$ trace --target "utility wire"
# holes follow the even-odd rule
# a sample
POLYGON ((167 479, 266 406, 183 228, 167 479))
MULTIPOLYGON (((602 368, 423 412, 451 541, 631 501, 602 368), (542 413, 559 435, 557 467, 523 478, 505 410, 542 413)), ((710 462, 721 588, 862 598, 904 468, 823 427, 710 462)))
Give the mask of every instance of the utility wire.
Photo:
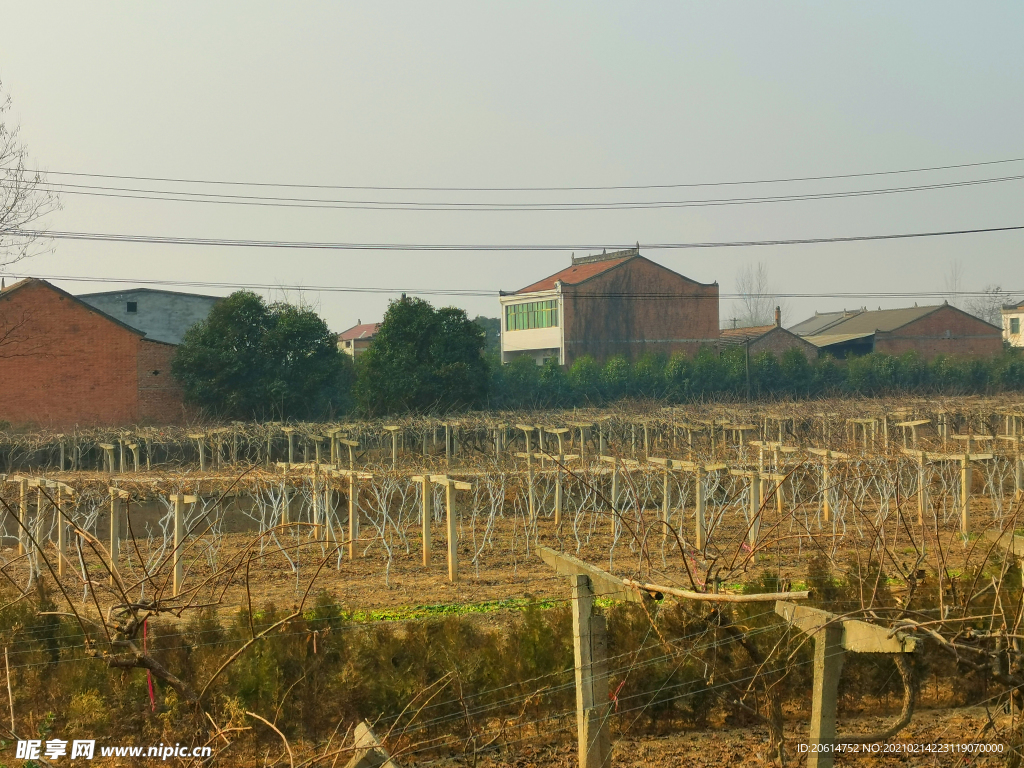
POLYGON ((475 212, 547 212, 670 209, 792 202, 876 196, 964 187, 1023 180, 1024 175, 1009 176, 898 187, 767 196, 678 200, 595 202, 532 202, 526 203, 344 200, 272 197, 110 187, 89 187, 85 185, 56 185, 41 181, 40 186, 57 193, 111 198, 286 208, 442 212, 446 211, 475 212))
POLYGON ((610 247, 614 249, 674 250, 839 243, 940 237, 1024 230, 1024 224, 1000 227, 815 238, 799 238, 734 241, 687 242, 609 244, 421 244, 365 243, 237 239, 187 237, 137 234, 81 232, 11 229, 3 235, 14 238, 70 240, 201 246, 326 250, 369 250, 414 252, 418 251, 479 252, 535 251, 542 252, 590 251, 610 247))
MULTIPOLYGON (((137 286, 167 286, 214 289, 247 290, 314 291, 329 293, 406 294, 441 296, 498 298, 502 292, 492 289, 436 289, 419 287, 343 286, 319 284, 307 284, 253 283, 156 279, 142 279, 89 276, 44 275, 15 272, 2 272, 4 276, 16 279, 32 278, 53 281, 84 282, 110 284, 129 284, 137 286)), ((960 291, 939 290, 935 291, 853 292, 779 292, 765 293, 765 297, 780 298, 888 299, 893 298, 917 299, 930 298, 977 297, 991 295, 985 291, 960 291)), ((677 293, 642 293, 601 292, 576 295, 574 299, 603 299, 626 298, 638 301, 654 300, 673 301, 714 301, 739 299, 751 295, 740 293, 716 293, 705 295, 681 295, 677 293)), ((1014 295, 1024 293, 1024 289, 1006 289, 1003 293, 1014 295)))
POLYGON ((669 189, 799 182, 871 177, 967 168, 1014 163, 1024 161, 1023 157, 996 160, 905 169, 825 175, 748 180, 640 185, 579 186, 493 187, 397 186, 327 185, 293 183, 259 182, 148 176, 107 174, 36 169, 27 171, 34 174, 75 177, 191 184, 308 189, 360 190, 383 191, 506 192, 534 191, 591 191, 669 189))

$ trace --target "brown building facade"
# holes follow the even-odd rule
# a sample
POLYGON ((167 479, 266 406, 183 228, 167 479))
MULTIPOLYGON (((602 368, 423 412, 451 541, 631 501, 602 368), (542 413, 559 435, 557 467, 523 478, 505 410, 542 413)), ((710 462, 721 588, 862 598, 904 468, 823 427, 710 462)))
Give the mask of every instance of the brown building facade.
POLYGON ((701 284, 640 256, 638 248, 595 256, 573 258, 571 266, 516 292, 501 295, 502 315, 501 351, 503 363, 526 354, 539 364, 552 357, 564 366, 587 354, 601 361, 618 354, 634 360, 646 353, 696 353, 700 346, 718 343, 719 284, 701 284))
POLYGON ((163 424, 180 423, 184 420, 183 391, 171 377, 170 366, 176 348, 173 344, 145 339, 145 334, 126 325, 43 280, 27 278, 0 292, 0 410, 0 420, 16 425, 31 425, 60 429, 95 426, 118 426, 144 423, 163 424))

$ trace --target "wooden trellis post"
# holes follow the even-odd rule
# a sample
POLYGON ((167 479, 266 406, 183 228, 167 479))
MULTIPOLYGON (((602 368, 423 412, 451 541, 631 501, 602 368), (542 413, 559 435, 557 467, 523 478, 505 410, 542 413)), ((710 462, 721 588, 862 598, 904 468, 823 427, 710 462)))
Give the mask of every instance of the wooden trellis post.
POLYGON ((119 572, 119 558, 120 532, 122 512, 122 499, 126 499, 130 496, 127 491, 111 487, 109 490, 111 499, 110 514, 109 548, 111 573, 109 579, 111 586, 115 586, 119 572))
POLYGON ((295 463, 295 450, 294 438, 295 428, 289 427, 283 427, 282 430, 287 436, 288 444, 288 464, 291 465, 295 463))
POLYGON ((572 556, 556 552, 546 547, 539 547, 537 551, 542 560, 558 573, 569 577, 572 593, 573 627, 577 708, 579 768, 609 768, 611 761, 610 729, 608 723, 611 705, 608 694, 607 649, 607 629, 604 617, 595 611, 594 601, 596 596, 611 596, 621 600, 651 603, 649 593, 628 587, 619 579, 572 556))
POLYGON ((432 487, 429 475, 425 475, 412 477, 414 481, 421 482, 422 494, 421 505, 422 523, 422 545, 423 549, 422 562, 424 567, 429 567, 432 553, 431 528, 433 509, 432 487))
POLYGON ((822 463, 822 482, 821 486, 823 521, 828 523, 832 518, 832 478, 831 473, 833 460, 846 460, 850 458, 849 454, 828 449, 806 448, 807 452, 821 457, 822 463))
POLYGON ((914 652, 915 640, 905 634, 865 622, 845 619, 825 611, 796 605, 790 602, 778 601, 774 609, 783 619, 798 629, 812 636, 814 642, 813 693, 807 764, 808 768, 831 768, 834 764, 834 753, 830 751, 813 751, 816 745, 831 745, 842 742, 836 735, 836 715, 839 679, 845 652, 896 654, 914 652))
POLYGON ((569 432, 568 428, 548 429, 549 433, 556 435, 558 446, 557 462, 555 468, 555 487, 554 510, 554 523, 557 528, 561 523, 561 518, 563 502, 563 465, 567 458, 564 453, 563 437, 569 432))
POLYGON ((385 426, 384 430, 390 433, 391 438, 392 458, 392 469, 397 468, 398 450, 398 432, 401 428, 398 426, 385 426))
POLYGON ((194 504, 198 500, 196 496, 187 496, 179 493, 172 496, 174 511, 174 546, 172 555, 173 575, 173 596, 179 596, 183 583, 183 570, 182 547, 185 535, 184 522, 184 507, 186 503, 194 504))
POLYGON ((703 482, 706 473, 729 468, 726 464, 716 464, 702 465, 694 462, 652 457, 648 461, 665 467, 666 471, 670 469, 677 469, 693 473, 695 488, 695 539, 694 546, 699 550, 703 550, 707 542, 707 527, 705 510, 706 504, 703 482))
POLYGON ((26 534, 26 528, 28 521, 28 494, 29 482, 27 478, 22 478, 19 482, 19 519, 21 523, 18 533, 19 542, 18 551, 19 556, 25 555, 27 549, 27 544, 28 538, 26 534))
POLYGON ((353 470, 335 470, 334 475, 348 477, 349 481, 348 498, 348 542, 347 546, 349 559, 355 560, 356 542, 359 537, 358 479, 372 479, 372 474, 353 470))
POLYGON ((579 429, 580 436, 579 443, 579 455, 582 462, 585 456, 585 446, 587 437, 591 428, 595 425, 591 423, 572 423, 572 427, 579 429))
POLYGON ((62 503, 63 499, 62 492, 70 492, 70 487, 59 484, 55 491, 55 522, 57 529, 58 569, 58 577, 63 577, 67 555, 67 525, 62 515, 63 509, 62 503))
POLYGON ((749 507, 748 544, 751 549, 755 547, 759 534, 761 519, 761 473, 755 469, 740 469, 738 470, 730 470, 730 474, 746 478, 748 485, 749 507))
POLYGON ((431 483, 445 485, 446 523, 447 532, 448 564, 449 581, 455 584, 459 579, 458 555, 457 546, 458 539, 457 524, 454 507, 454 493, 458 490, 472 490, 472 483, 457 481, 444 475, 431 475, 429 479, 431 483))
POLYGON ((535 477, 532 463, 531 442, 530 434, 536 429, 531 425, 517 424, 516 428, 524 432, 525 449, 524 452, 516 453, 516 457, 525 457, 527 464, 528 496, 528 503, 529 517, 531 521, 535 520, 537 515, 535 493, 535 477))

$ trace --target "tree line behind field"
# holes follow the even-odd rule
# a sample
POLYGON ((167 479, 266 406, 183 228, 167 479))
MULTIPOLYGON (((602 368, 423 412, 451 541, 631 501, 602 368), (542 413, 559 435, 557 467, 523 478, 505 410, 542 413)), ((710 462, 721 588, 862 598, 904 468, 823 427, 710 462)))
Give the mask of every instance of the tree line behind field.
POLYGON ((1015 349, 990 359, 939 357, 926 362, 913 353, 896 356, 875 353, 842 361, 826 356, 810 361, 796 348, 778 357, 768 352, 748 357, 744 347, 704 348, 696 355, 646 355, 633 362, 618 356, 602 362, 583 356, 566 369, 553 361, 539 367, 527 356, 500 365, 497 319, 479 317, 472 320, 459 308, 435 308, 422 299, 406 298, 392 302, 369 349, 356 362, 337 348, 335 336, 313 309, 280 302, 270 304, 254 293, 240 290, 215 306, 207 319, 188 330, 171 369, 184 388, 189 403, 220 419, 326 419, 348 414, 379 416, 392 413, 441 412, 479 408, 558 408, 607 404, 623 398, 651 398, 677 404, 702 399, 810 398, 835 395, 976 394, 1024 390, 1024 357, 1015 349))

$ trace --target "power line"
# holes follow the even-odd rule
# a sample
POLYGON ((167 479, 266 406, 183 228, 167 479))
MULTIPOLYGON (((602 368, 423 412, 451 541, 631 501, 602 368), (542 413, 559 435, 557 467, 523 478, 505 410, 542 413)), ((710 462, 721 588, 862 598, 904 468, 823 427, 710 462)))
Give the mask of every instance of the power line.
POLYGON ((171 177, 124 175, 34 169, 28 172, 46 175, 138 181, 236 186, 319 189, 390 191, 512 192, 529 191, 600 191, 690 188, 800 182, 883 176, 957 169, 1013 163, 1024 161, 1024 156, 997 160, 883 171, 749 180, 641 185, 575 186, 523 187, 463 187, 415 186, 320 185, 313 184, 179 178, 171 177))
MULTIPOLYGON (((5 276, 18 279, 36 278, 51 281, 86 282, 95 283, 170 286, 217 289, 252 290, 309 291, 332 293, 406 294, 424 295, 497 298, 502 293, 494 289, 440 289, 411 287, 343 286, 316 284, 245 283, 232 282, 84 276, 50 275, 4 272, 5 276)), ((773 292, 763 294, 773 299, 794 298, 876 299, 903 298, 907 299, 957 297, 973 297, 991 295, 986 291, 960 291, 939 290, 931 291, 869 292, 773 292)), ((681 296, 676 293, 646 293, 602 292, 576 296, 576 299, 630 298, 635 300, 698 301, 705 300, 712 301, 740 299, 751 295, 739 293, 681 296)), ((1024 289, 1018 290, 1006 289, 1003 293, 1014 295, 1024 293, 1024 289)))
POLYGON ((447 211, 474 212, 544 212, 671 209, 778 203, 866 197, 955 188, 1023 180, 1024 175, 1008 176, 911 186, 767 196, 677 200, 596 202, 497 203, 493 202, 382 201, 368 200, 332 200, 313 198, 292 198, 179 191, 171 191, 80 185, 59 185, 43 182, 42 186, 52 191, 68 194, 109 198, 282 208, 442 212, 447 211))
POLYGON ((427 251, 471 252, 525 251, 548 252, 590 251, 609 247, 613 249, 673 250, 818 244, 911 239, 1016 231, 1024 229, 1024 224, 1000 227, 838 237, 776 239, 764 240, 658 243, 638 244, 543 244, 535 245, 513 244, 423 244, 361 243, 238 239, 187 237, 171 236, 13 229, 3 234, 16 238, 69 240, 203 246, 321 250, 394 251, 408 252, 427 251))

